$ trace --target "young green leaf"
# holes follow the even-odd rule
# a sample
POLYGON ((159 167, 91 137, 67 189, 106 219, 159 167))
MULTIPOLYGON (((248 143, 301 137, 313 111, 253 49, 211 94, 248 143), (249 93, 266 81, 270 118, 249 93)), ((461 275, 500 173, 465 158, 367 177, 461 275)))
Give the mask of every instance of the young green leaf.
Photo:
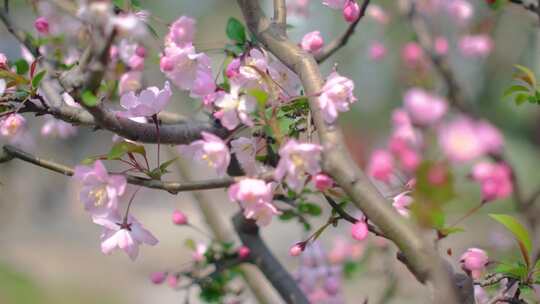
POLYGON ((145 156, 146 152, 144 146, 124 141, 123 141, 114 145, 109 152, 107 156, 108 160, 114 160, 119 159, 127 153, 136 153, 145 156))
POLYGON ((36 74, 33 78, 31 83, 33 88, 37 88, 43 79, 46 73, 46 70, 44 70, 36 74))
POLYGON ((27 73, 29 69, 29 65, 27 61, 23 59, 20 59, 16 61, 15 60, 14 65, 15 65, 17 74, 22 75, 27 73))
POLYGON ((246 34, 244 25, 239 21, 236 18, 230 17, 227 23, 226 30, 227 37, 232 40, 241 45, 245 44, 246 40, 246 34))
POLYGON ((97 106, 99 102, 99 100, 91 91, 87 90, 81 94, 81 96, 82 102, 87 106, 92 107, 97 106))
POLYGON ((505 98, 517 92, 527 92, 531 91, 526 87, 522 85, 512 85, 512 86, 508 88, 504 91, 503 96, 505 98))
POLYGON ((523 73, 525 75, 523 75, 516 77, 524 81, 534 88, 538 87, 537 86, 537 81, 535 76, 533 72, 528 68, 524 66, 515 64, 514 67, 523 73))
POLYGON ((503 214, 490 214, 489 216, 503 225, 514 235, 517 241, 522 255, 527 266, 530 266, 530 260, 529 256, 532 249, 532 244, 529 233, 523 225, 515 218, 511 216, 503 214))

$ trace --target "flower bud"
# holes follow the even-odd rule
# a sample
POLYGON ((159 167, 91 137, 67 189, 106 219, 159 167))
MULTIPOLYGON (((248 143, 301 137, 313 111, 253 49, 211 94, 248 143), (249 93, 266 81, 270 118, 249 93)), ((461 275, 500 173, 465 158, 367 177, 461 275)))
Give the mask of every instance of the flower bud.
POLYGON ((172 275, 168 275, 167 279, 167 283, 169 287, 174 288, 176 288, 178 284, 179 278, 177 274, 170 274, 172 275))
POLYGON ((155 272, 151 274, 150 279, 152 283, 157 285, 161 284, 165 281, 167 277, 167 273, 165 272, 155 272))
POLYGON ((297 243, 289 249, 289 254, 292 256, 299 256, 304 250, 306 245, 305 242, 300 242, 298 243, 297 243))
POLYGON ((172 219, 173 223, 177 225, 186 225, 188 222, 187 216, 182 212, 178 210, 176 210, 173 212, 172 219))
POLYGON ((174 65, 172 60, 170 58, 166 57, 161 57, 160 62, 160 67, 161 71, 166 72, 171 71, 174 69, 174 65))
POLYGON ((366 239, 368 235, 368 226, 366 222, 364 221, 359 221, 352 225, 351 230, 351 234, 353 238, 359 241, 362 241, 366 239))
POLYGON ((333 186, 333 182, 332 178, 325 174, 321 173, 315 175, 314 178, 315 187, 321 192, 326 190, 332 187, 333 186))
POLYGON ((324 41, 319 31, 314 31, 309 33, 308 33, 302 38, 301 45, 302 49, 303 49, 308 52, 313 53, 317 53, 323 47, 324 43, 324 41))
POLYGON ((49 33, 49 24, 48 20, 44 17, 39 17, 35 20, 34 25, 35 29, 41 34, 48 35, 49 33))
POLYGON ((6 54, 0 53, 0 69, 6 69, 7 67, 7 62, 8 60, 6 56, 4 55, 6 54))
POLYGON ((246 246, 241 246, 238 250, 238 255, 240 258, 241 259, 245 259, 249 257, 251 250, 246 246))
POLYGON ((347 22, 352 23, 356 21, 360 16, 360 8, 356 0, 350 0, 345 6, 343 10, 343 14, 344 18, 347 22))
POLYGON ((481 277, 481 273, 484 271, 486 266, 488 262, 488 257, 485 251, 481 249, 475 248, 470 248, 461 256, 460 260, 463 269, 469 273, 473 279, 477 279, 481 277))

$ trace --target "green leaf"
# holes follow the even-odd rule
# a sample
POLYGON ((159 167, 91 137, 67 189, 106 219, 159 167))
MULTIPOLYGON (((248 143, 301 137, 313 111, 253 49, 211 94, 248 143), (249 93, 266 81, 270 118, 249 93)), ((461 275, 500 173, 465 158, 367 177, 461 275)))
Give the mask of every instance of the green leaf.
POLYGON ((515 65, 513 66, 524 74, 516 78, 518 78, 526 82, 531 86, 534 88, 538 87, 537 86, 537 83, 536 78, 533 72, 528 68, 524 66, 515 64, 517 65, 515 65))
POLYGON ((122 141, 114 145, 109 152, 106 159, 113 160, 119 159, 127 153, 136 153, 145 156, 146 152, 144 146, 131 143, 126 141, 122 141))
POLYGON ((31 83, 33 88, 37 88, 43 79, 46 73, 46 70, 44 70, 36 74, 33 78, 31 83))
POLYGON ((511 216, 503 214, 489 214, 489 216, 503 225, 514 235, 517 241, 524 260, 527 265, 530 266, 530 260, 529 256, 532 249, 532 244, 529 233, 523 225, 515 218, 511 216))
POLYGON ((14 64, 16 68, 17 74, 22 75, 27 73, 29 69, 29 65, 27 61, 23 59, 20 59, 16 61, 15 60, 14 64))
POLYGON ((521 93, 516 96, 515 101, 516 105, 518 105, 518 106, 524 103, 528 100, 529 96, 530 95, 523 93, 521 93))
POLYGON ((517 92, 527 92, 531 91, 526 87, 522 85, 512 85, 512 86, 508 88, 504 91, 503 96, 505 98, 517 92))
POLYGON ((87 106, 92 107, 96 106, 99 104, 99 100, 91 91, 87 90, 85 90, 81 95, 82 102, 87 106))
POLYGON ((92 164, 97 160, 101 158, 101 156, 92 156, 88 157, 82 160, 81 163, 84 165, 90 165, 92 164))
POLYGON ((296 215, 294 211, 290 210, 286 210, 282 212, 282 213, 279 217, 280 220, 287 221, 292 219, 297 216, 296 215))
POLYGON ((246 40, 246 34, 244 25, 239 21, 236 18, 230 17, 227 23, 226 30, 227 37, 232 40, 241 45, 245 44, 246 40))
POLYGON ((169 172, 167 169, 167 168, 177 160, 177 158, 173 158, 173 159, 167 161, 163 163, 157 168, 154 169, 150 172, 147 175, 154 179, 160 180, 163 175, 169 172))
POLYGON ((508 263, 501 263, 497 265, 493 271, 496 273, 500 273, 513 278, 520 280, 527 277, 528 273, 528 271, 527 266, 521 263, 518 262, 510 264, 508 263))
POLYGON ((299 212, 315 216, 321 215, 322 211, 321 207, 316 204, 308 202, 304 202, 299 204, 298 207, 299 212))
POLYGON ((252 89, 247 91, 248 95, 254 96, 257 101, 259 108, 264 109, 269 98, 269 97, 268 93, 260 89, 252 89))

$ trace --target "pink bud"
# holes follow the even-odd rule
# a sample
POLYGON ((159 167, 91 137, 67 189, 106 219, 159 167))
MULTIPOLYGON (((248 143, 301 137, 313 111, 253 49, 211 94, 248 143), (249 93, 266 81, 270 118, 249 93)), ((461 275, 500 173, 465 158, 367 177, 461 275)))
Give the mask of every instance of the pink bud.
POLYGON ((359 221, 357 222, 351 226, 351 234, 353 238, 359 241, 362 241, 366 239, 368 235, 368 226, 366 222, 364 221, 359 221))
POLYGON ((371 44, 369 48, 369 56, 371 60, 377 61, 381 60, 385 57, 386 53, 386 49, 384 45, 381 43, 376 41, 371 44))
POLYGON ((187 216, 182 212, 178 210, 176 210, 173 212, 172 219, 173 223, 177 225, 186 225, 188 222, 187 216))
POLYGON ((241 246, 238 250, 238 255, 240 258, 241 259, 245 259, 249 257, 251 251, 248 247, 244 246, 241 246))
POLYGON ((45 35, 49 34, 49 25, 48 20, 44 17, 39 17, 35 20, 34 25, 35 29, 40 33, 45 35))
POLYGON ((448 42, 448 40, 444 37, 438 37, 435 39, 434 46, 435 52, 439 55, 446 55, 448 52, 449 47, 448 42))
POLYGON ((139 56, 140 57, 144 57, 142 58, 146 57, 146 48, 143 46, 137 46, 136 51, 135 49, 135 54, 139 56))
POLYGON ((309 33, 308 33, 302 38, 301 45, 302 49, 303 49, 308 52, 313 53, 317 53, 323 46, 324 45, 324 41, 319 31, 314 31, 309 33))
POLYGON ((178 275, 174 274, 172 274, 167 277, 167 284, 172 288, 176 288, 178 283, 178 275))
POLYGON ((325 174, 320 173, 314 176, 315 187, 321 192, 326 190, 332 187, 333 186, 333 182, 332 178, 325 174))
POLYGON ((151 274, 150 279, 152 283, 158 285, 163 283, 167 277, 167 273, 165 272, 155 272, 151 274))
POLYGON ((239 69, 241 65, 241 60, 238 58, 236 58, 232 60, 228 65, 225 73, 228 78, 233 78, 238 75, 239 75, 239 69))
POLYGON ((356 0, 350 0, 345 6, 343 10, 343 15, 345 20, 350 23, 354 22, 359 18, 360 14, 360 8, 356 0))
POLYGON ((160 62, 160 67, 161 71, 166 72, 171 71, 174 69, 174 65, 172 60, 170 58, 166 57, 161 57, 160 62))
POLYGON ((470 248, 461 256, 460 260, 463 269, 470 273, 473 279, 479 279, 487 264, 489 262, 488 257, 485 251, 477 248, 470 248))
POLYGON ((306 244, 303 242, 299 242, 301 243, 297 243, 289 249, 289 254, 292 256, 298 256, 304 251, 306 244))
POLYGON ((6 69, 7 67, 7 61, 8 61, 6 56, 4 55, 6 54, 0 53, 0 69, 6 69))

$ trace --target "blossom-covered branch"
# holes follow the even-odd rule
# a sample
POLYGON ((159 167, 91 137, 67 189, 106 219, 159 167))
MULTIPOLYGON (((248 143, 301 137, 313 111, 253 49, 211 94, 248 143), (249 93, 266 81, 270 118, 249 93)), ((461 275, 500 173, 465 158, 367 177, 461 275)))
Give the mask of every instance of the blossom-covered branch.
MULTIPOLYGON (((354 163, 346 148, 341 131, 338 126, 332 124, 328 125, 325 120, 320 108, 317 97, 310 97, 309 103, 314 123, 316 127, 324 149, 323 158, 323 167, 345 191, 351 198, 356 206, 363 211, 370 220, 381 229, 385 235, 392 239, 404 253, 417 277, 434 279, 436 287, 436 298, 443 303, 455 303, 453 286, 449 281, 448 275, 432 248, 419 236, 418 232, 402 219, 387 205, 385 200, 361 170, 353 165, 354 163)), ((312 56, 298 48, 296 44, 286 39, 285 33, 278 28, 274 27, 262 11, 258 1, 238 0, 240 6, 249 28, 262 44, 271 52, 298 75, 304 87, 307 96, 317 96, 321 91, 324 82, 316 62, 312 56)))

